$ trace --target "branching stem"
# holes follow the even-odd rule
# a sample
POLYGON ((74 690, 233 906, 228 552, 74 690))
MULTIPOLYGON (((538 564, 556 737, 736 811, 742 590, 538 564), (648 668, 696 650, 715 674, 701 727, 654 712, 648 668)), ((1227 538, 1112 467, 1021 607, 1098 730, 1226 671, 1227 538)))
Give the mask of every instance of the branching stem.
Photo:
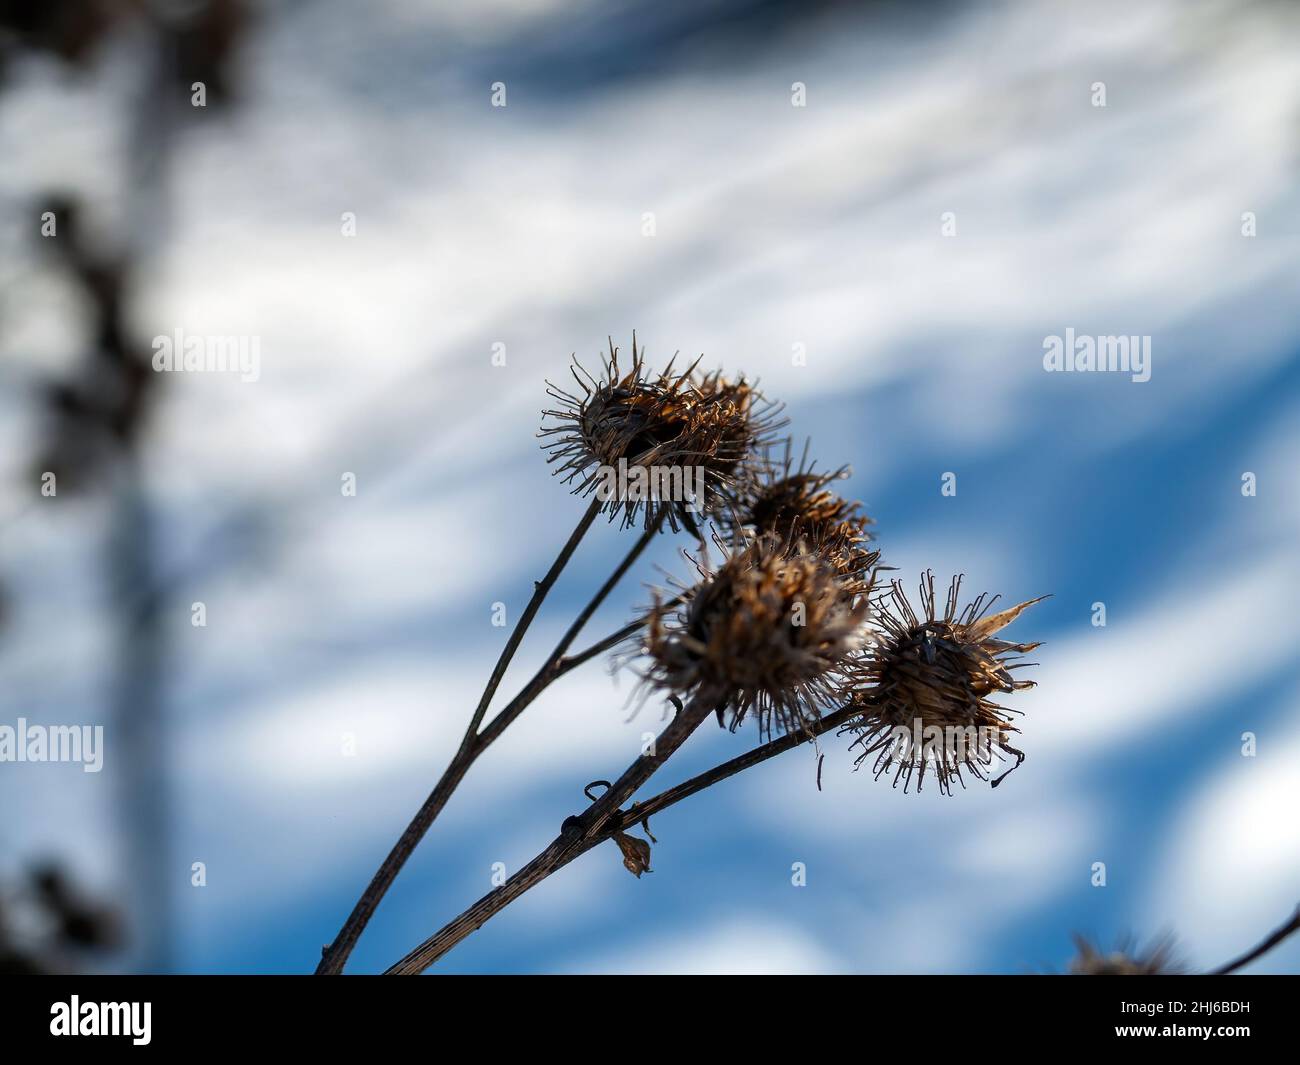
POLYGON ((481 899, 443 928, 427 939, 387 971, 386 975, 415 975, 421 973, 440 957, 524 893, 612 835, 615 828, 624 822, 620 808, 712 713, 716 700, 698 696, 679 712, 656 740, 651 750, 639 756, 607 790, 581 814, 566 820, 559 835, 547 848, 499 887, 481 899))
POLYGON ((575 619, 537 673, 521 692, 480 732, 487 710, 519 645, 551 588, 599 513, 602 503, 594 499, 543 579, 535 584, 534 592, 501 653, 455 755, 362 894, 334 942, 323 949, 316 975, 341 974, 350 954, 386 893, 473 763, 546 688, 559 677, 634 633, 641 623, 629 625, 572 660, 564 655, 583 627, 653 539, 661 527, 661 520, 647 527, 619 565, 575 619))

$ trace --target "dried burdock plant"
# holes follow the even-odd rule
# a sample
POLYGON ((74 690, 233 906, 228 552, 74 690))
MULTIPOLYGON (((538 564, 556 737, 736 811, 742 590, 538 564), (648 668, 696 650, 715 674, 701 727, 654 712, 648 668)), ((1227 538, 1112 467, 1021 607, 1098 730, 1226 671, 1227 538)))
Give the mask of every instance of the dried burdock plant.
POLYGON ((719 516, 719 525, 730 539, 773 534, 789 542, 805 541, 830 560, 839 572, 869 586, 873 583, 881 553, 869 548, 871 519, 863 511, 861 503, 846 499, 829 489, 832 484, 849 476, 848 467, 842 466, 831 472, 817 472, 807 458, 807 445, 798 465, 794 465, 788 440, 781 460, 765 460, 760 475, 747 481, 743 490, 719 516))
MULTIPOLYGON (((586 809, 565 819, 557 837, 530 862, 387 970, 396 974, 419 973, 525 892, 599 844, 613 841, 634 876, 651 871, 649 817, 735 774, 838 728, 854 731, 871 756, 899 725, 994 726, 990 747, 1022 757, 1006 740, 1011 725, 989 696, 1028 686, 1011 678, 1008 655, 1036 647, 995 638, 1029 603, 988 617, 984 596, 959 613, 955 581, 943 616, 936 615, 932 577, 922 591, 924 620, 915 616, 896 585, 884 603, 873 598, 880 558, 860 504, 831 490, 846 472, 818 473, 806 458, 772 460, 782 412, 746 379, 697 369, 650 371, 634 339, 630 364, 622 365, 613 342, 595 377, 574 364, 577 393, 548 388, 559 407, 544 412, 543 445, 558 473, 589 506, 511 632, 452 762, 373 879, 333 944, 324 949, 318 973, 338 973, 395 876, 475 761, 550 683, 605 651, 623 648, 616 661, 636 660, 646 697, 657 695, 676 707, 676 715, 647 749, 597 797, 588 788, 586 809), (489 722, 487 709, 542 601, 597 516, 643 528, 623 560, 580 612, 533 678, 489 722), (591 616, 661 530, 681 527, 698 539, 697 580, 666 600, 658 592, 651 610, 578 654, 568 650, 591 616), (654 773, 713 715, 734 730, 752 718, 766 743, 644 801, 634 798, 654 773), (653 479, 686 468, 702 473, 702 481, 653 479), (708 560, 707 518, 722 559, 715 567, 708 560), (649 841, 628 834, 639 824, 649 841)), ((982 777, 979 760, 943 756, 935 768, 944 792, 965 768, 982 777)), ((910 780, 911 763, 898 769, 910 780)))
MULTIPOLYGON (((1024 754, 1010 744, 1010 734, 1019 731, 1011 723, 1008 710, 990 697, 1032 687, 1035 682, 1014 678, 1015 656, 1034 650, 1038 643, 1012 643, 995 637, 1038 599, 1030 600, 995 614, 986 613, 996 600, 981 595, 964 608, 959 608, 961 577, 953 577, 942 613, 937 612, 934 576, 927 571, 920 585, 921 616, 917 616, 898 580, 878 602, 878 623, 884 631, 870 655, 864 686, 854 695, 863 712, 845 728, 858 734, 859 765, 873 759, 872 770, 877 779, 892 769, 895 787, 901 779, 906 790, 914 778, 919 792, 930 769, 941 791, 950 794, 954 780, 964 787, 963 770, 983 781, 996 760, 1015 759, 1008 773, 1022 762, 1024 754)), ((1006 773, 990 782, 996 787, 1006 773)))
POLYGON ((647 529, 665 518, 675 532, 680 522, 692 528, 695 515, 712 514, 755 476, 754 462, 784 423, 780 406, 769 401, 743 378, 728 380, 719 373, 698 374, 696 364, 675 375, 672 364, 656 375, 649 372, 633 337, 630 365, 620 366, 618 349, 612 344, 595 377, 575 359, 570 371, 581 395, 548 383, 548 392, 561 406, 542 413, 552 423, 540 430, 556 474, 581 497, 596 496, 611 519, 620 519, 624 526, 640 523, 647 529))
POLYGON ((803 730, 819 716, 820 709, 845 698, 862 666, 859 652, 867 645, 868 586, 841 574, 828 556, 800 542, 790 544, 771 532, 735 550, 715 571, 700 563, 701 581, 681 595, 682 606, 670 610, 656 604, 647 617, 645 648, 651 664, 644 674, 648 687, 686 698, 700 698, 712 704, 720 723, 727 720, 733 730, 749 716, 757 718, 760 734, 803 730))

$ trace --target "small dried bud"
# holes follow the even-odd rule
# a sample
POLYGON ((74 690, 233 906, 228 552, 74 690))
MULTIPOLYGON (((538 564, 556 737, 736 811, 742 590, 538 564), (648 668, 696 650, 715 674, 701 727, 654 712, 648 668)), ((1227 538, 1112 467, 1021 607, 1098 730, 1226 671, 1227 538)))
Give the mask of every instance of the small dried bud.
POLYGON ((861 512, 861 503, 844 499, 827 487, 849 475, 846 466, 829 473, 817 473, 807 461, 806 451, 798 466, 793 465, 788 440, 782 462, 768 462, 761 476, 750 481, 741 495, 719 516, 722 528, 732 539, 773 534, 792 544, 802 540, 825 555, 839 571, 869 585, 873 584, 881 555, 869 547, 871 518, 861 512))
POLYGON ((730 708, 732 729, 753 712, 764 735, 774 727, 787 732, 817 718, 824 704, 843 701, 867 638, 868 602, 862 588, 840 574, 821 553, 768 536, 735 550, 715 572, 701 564, 701 581, 685 593, 683 606, 673 614, 656 605, 647 619, 646 649, 653 661, 645 679, 653 686, 687 697, 700 697, 716 702, 720 720, 730 708))
POLYGON ((619 516, 626 527, 641 521, 647 528, 664 515, 675 530, 680 522, 694 528, 691 512, 704 515, 715 511, 754 476, 752 464, 782 424, 779 406, 767 400, 742 378, 732 381, 716 373, 697 375, 694 366, 675 376, 671 365, 658 376, 648 375, 634 336, 631 367, 624 373, 612 342, 599 377, 590 376, 576 361, 570 371, 583 393, 580 397, 548 384, 548 392, 562 407, 542 413, 557 422, 538 433, 547 438, 548 462, 560 462, 555 472, 581 496, 599 493, 611 520, 619 516))
POLYGON ((1010 671, 1025 663, 1008 664, 1010 659, 1038 647, 1038 643, 1010 643, 993 637, 1039 598, 985 617, 993 601, 982 595, 959 612, 960 577, 953 578, 943 616, 936 615, 934 575, 927 572, 919 588, 924 615, 918 619, 897 580, 877 605, 883 634, 870 654, 866 671, 867 685, 855 695, 864 713, 844 728, 860 735, 854 745, 862 748, 857 765, 875 755, 873 770, 876 779, 894 767, 894 786, 902 778, 905 792, 915 774, 919 792, 928 767, 933 769, 942 793, 951 794, 953 779, 964 787, 963 768, 983 780, 995 756, 1000 760, 1013 755, 1018 766, 1025 756, 1009 744, 1009 734, 1016 732, 1007 715, 1011 712, 992 701, 989 696, 1033 687, 1033 681, 1015 679, 1010 671))
POLYGON ((701 375, 691 373, 690 382, 697 398, 696 413, 699 420, 699 434, 710 450, 710 465, 721 488, 715 495, 715 502, 723 502, 725 488, 738 488, 755 478, 757 457, 771 445, 773 433, 786 423, 780 414, 780 405, 767 399, 743 376, 732 379, 725 378, 719 370, 701 375))
POLYGON ((639 879, 644 872, 654 872, 650 867, 651 853, 650 844, 646 841, 622 832, 615 832, 614 840, 623 855, 623 864, 629 871, 639 879))

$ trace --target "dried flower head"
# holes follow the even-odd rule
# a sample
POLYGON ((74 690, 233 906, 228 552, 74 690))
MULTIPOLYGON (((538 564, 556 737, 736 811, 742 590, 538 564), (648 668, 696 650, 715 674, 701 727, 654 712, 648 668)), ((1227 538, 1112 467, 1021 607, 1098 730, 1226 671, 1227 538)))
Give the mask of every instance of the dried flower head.
POLYGON ((847 466, 831 472, 817 472, 807 458, 807 447, 798 464, 794 464, 787 439, 782 461, 767 461, 760 475, 746 483, 744 492, 721 513, 718 523, 732 539, 755 535, 774 534, 791 543, 802 540, 825 555, 841 573, 873 585, 881 553, 869 548, 871 518, 862 512, 861 503, 844 499, 827 486, 848 476, 847 466))
POLYGON ((719 477, 719 489, 739 489, 756 477, 759 457, 771 446, 776 432, 786 424, 781 404, 767 399, 753 383, 740 376, 728 378, 717 370, 701 374, 691 371, 690 382, 698 401, 696 409, 702 435, 712 441, 712 468, 719 477))
POLYGON ((653 687, 686 697, 713 701, 721 724, 728 710, 733 730, 751 713, 758 718, 761 733, 792 731, 817 718, 823 705, 842 702, 850 688, 868 635, 865 623, 869 607, 865 590, 840 574, 825 556, 801 544, 791 545, 774 536, 766 536, 736 548, 715 571, 700 562, 701 581, 686 591, 677 610, 664 609, 657 601, 647 619, 645 647, 652 661, 644 679, 653 687))
MULTIPOLYGON (((859 764, 874 756, 873 771, 876 779, 894 767, 894 787, 902 778, 905 792, 915 774, 919 792, 928 768, 932 768, 942 793, 951 794, 954 779, 964 787, 963 768, 982 781, 996 758, 1015 757, 1014 769, 1025 756, 1008 742, 1014 729, 1007 709, 992 701, 989 696, 1033 687, 1032 681, 1014 679, 1011 671, 1026 663, 1011 663, 1015 656, 1034 650, 1038 643, 1011 643, 993 637, 1038 599, 1027 601, 1000 613, 984 616, 996 600, 982 595, 959 612, 960 576, 952 579, 943 615, 936 614, 934 574, 927 572, 919 586, 923 615, 918 618, 897 580, 876 604, 883 633, 868 657, 866 686, 854 695, 864 713, 844 728, 858 734, 859 764)), ((996 787, 1006 772, 991 782, 996 787)))
POLYGON ((1183 965, 1177 960, 1174 940, 1169 935, 1153 942, 1142 952, 1130 941, 1121 941, 1114 950, 1107 952, 1083 936, 1076 934, 1073 938, 1077 954, 1068 967, 1071 975, 1173 975, 1184 971, 1183 965))
POLYGON ((548 392, 561 406, 542 413, 556 422, 542 430, 549 461, 560 463, 555 472, 582 497, 597 493, 611 519, 619 516, 625 527, 641 520, 647 529, 662 516, 676 529, 679 521, 694 528, 693 516, 713 513, 753 478, 756 456, 770 444, 772 435, 784 424, 778 405, 767 400, 745 379, 726 379, 719 373, 697 374, 695 365, 676 375, 671 364, 659 375, 649 375, 634 337, 630 367, 620 367, 618 350, 612 345, 597 377, 591 375, 575 360, 570 370, 582 394, 570 394, 548 383, 548 392))

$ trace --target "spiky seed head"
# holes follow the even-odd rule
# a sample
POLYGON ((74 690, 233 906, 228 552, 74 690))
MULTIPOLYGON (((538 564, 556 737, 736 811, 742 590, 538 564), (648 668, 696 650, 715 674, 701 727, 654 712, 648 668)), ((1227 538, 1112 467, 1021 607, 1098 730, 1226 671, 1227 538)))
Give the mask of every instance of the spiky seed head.
POLYGON ((772 535, 737 546, 716 570, 700 562, 700 581, 684 593, 682 603, 674 609, 661 608, 658 601, 647 617, 645 645, 651 664, 644 676, 648 685, 674 694, 713 701, 721 723, 729 716, 733 730, 749 715, 758 718, 760 733, 795 730, 818 717, 823 706, 842 703, 849 692, 867 635, 868 599, 823 556, 801 544, 791 545, 772 535))
MULTIPOLYGON (((932 769, 942 793, 951 794, 953 781, 965 786, 963 770, 984 781, 994 761, 1016 760, 1007 773, 1023 761, 1023 754, 1010 744, 1010 734, 1018 731, 1010 721, 1011 711, 993 702, 991 696, 1032 687, 1033 681, 1015 679, 1011 671, 1023 664, 1013 659, 1036 648, 1038 643, 1011 643, 994 637, 1039 598, 992 615, 987 612, 996 600, 981 595, 963 609, 958 608, 961 578, 954 576, 942 614, 936 611, 934 575, 927 571, 919 587, 923 614, 917 616, 897 580, 875 605, 882 632, 868 656, 864 686, 854 695, 864 712, 843 730, 858 733, 859 766, 871 758, 876 779, 893 768, 895 787, 902 779, 905 792, 914 777, 920 791, 927 771, 932 769)), ((991 780, 994 787, 1005 776, 991 780)))
POLYGON ((787 439, 782 460, 766 459, 758 476, 747 482, 742 493, 719 514, 719 524, 731 539, 772 533, 791 543, 802 540, 823 553, 840 572, 872 585, 879 567, 880 553, 869 548, 871 518, 864 514, 860 502, 847 500, 830 489, 831 484, 848 476, 847 466, 831 472, 817 472, 807 459, 807 450, 796 466, 787 439))
POLYGON ((737 490, 750 483, 758 474, 760 458, 772 445, 776 432, 786 424, 781 405, 768 399, 759 391, 755 382, 748 381, 742 374, 730 379, 717 370, 701 374, 692 369, 690 382, 697 401, 701 435, 708 441, 712 468, 719 479, 718 502, 725 498, 728 490, 737 490))
POLYGON ((1071 975, 1174 975, 1184 971, 1183 964, 1176 959, 1176 946, 1172 937, 1166 936, 1153 942, 1144 950, 1140 950, 1130 941, 1123 941, 1110 951, 1105 951, 1094 942, 1077 933, 1074 938, 1076 954, 1068 969, 1071 975))
POLYGON ((757 531, 776 533, 788 539, 847 530, 861 538, 866 538, 869 519, 860 513, 860 504, 843 498, 826 487, 843 476, 843 471, 820 473, 809 471, 758 482, 747 502, 744 520, 757 531))
POLYGON ((647 528, 663 516, 675 530, 680 522, 695 527, 691 514, 711 514, 753 477, 756 456, 771 443, 772 435, 784 424, 779 406, 763 398, 753 385, 741 378, 729 381, 719 373, 699 374, 694 365, 676 375, 672 363, 660 374, 649 373, 634 336, 630 366, 620 366, 618 349, 611 344, 598 375, 592 377, 576 360, 570 370, 582 394, 567 392, 548 382, 548 394, 561 405, 542 414, 555 422, 541 430, 549 462, 559 463, 555 471, 580 497, 600 492, 611 520, 618 518, 625 527, 640 522, 647 528))

